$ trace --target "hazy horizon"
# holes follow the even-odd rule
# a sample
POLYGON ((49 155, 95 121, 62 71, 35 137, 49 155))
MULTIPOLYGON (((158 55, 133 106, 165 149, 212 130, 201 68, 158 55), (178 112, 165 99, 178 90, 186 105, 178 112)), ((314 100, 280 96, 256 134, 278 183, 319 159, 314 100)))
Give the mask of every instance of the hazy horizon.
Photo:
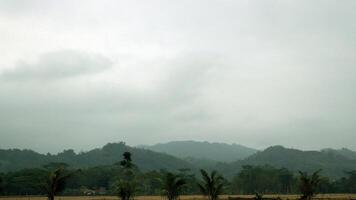
MULTIPOLYGON (((74 150, 75 153, 87 152, 94 149, 101 148, 105 145, 111 143, 118 143, 123 142, 128 146, 141 148, 145 146, 152 146, 160 144, 166 144, 172 142, 184 142, 188 141, 197 142, 207 142, 211 144, 215 143, 231 145, 240 145, 249 148, 254 149, 258 151, 262 151, 266 149, 267 148, 274 146, 282 146, 288 149, 295 149, 305 151, 321 151, 321 150, 330 148, 331 147, 325 147, 318 149, 304 149, 292 146, 287 146, 279 144, 276 144, 264 147, 253 147, 238 143, 217 142, 215 141, 206 141, 200 140, 202 141, 194 140, 175 140, 173 141, 161 142, 149 144, 137 144, 135 145, 129 144, 124 141, 113 141, 102 144, 95 146, 89 147, 86 149, 79 149, 75 146, 57 150, 58 151, 52 151, 48 150, 48 151, 42 149, 36 149, 36 147, 32 148, 20 147, 12 147, 4 148, 0 145, 0 150, 3 149, 7 150, 8 149, 32 150, 39 153, 44 154, 50 153, 51 154, 57 154, 62 152, 65 150, 74 150)), ((352 149, 344 147, 339 147, 341 148, 331 148, 333 149, 339 150, 345 148, 354 151, 356 151, 355 149, 352 149)))
POLYGON ((269 0, 242 0, 238 1, 226 0, 167 1, 163 0, 111 1, 80 1, 0 0, 0 148, 27 148, 42 152, 58 152, 64 149, 87 150, 104 145, 109 142, 124 141, 129 145, 152 144, 178 140, 193 140, 214 142, 235 143, 259 149, 274 145, 303 149, 342 148, 356 149, 356 54, 356 1, 322 0, 309 1, 269 0))

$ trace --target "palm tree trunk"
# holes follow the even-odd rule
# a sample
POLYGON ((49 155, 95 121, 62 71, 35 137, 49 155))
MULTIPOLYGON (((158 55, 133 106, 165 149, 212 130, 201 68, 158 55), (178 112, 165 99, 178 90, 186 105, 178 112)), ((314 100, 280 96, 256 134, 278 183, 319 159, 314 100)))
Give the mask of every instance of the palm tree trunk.
POLYGON ((48 198, 48 200, 54 200, 54 195, 49 195, 48 198))

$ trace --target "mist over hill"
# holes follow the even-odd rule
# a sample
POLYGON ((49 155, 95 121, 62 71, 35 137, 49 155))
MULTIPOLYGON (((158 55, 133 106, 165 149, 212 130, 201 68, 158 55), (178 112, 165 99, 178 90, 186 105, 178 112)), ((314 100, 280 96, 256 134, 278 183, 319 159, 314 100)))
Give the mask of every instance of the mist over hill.
POLYGON ((341 155, 352 160, 356 160, 356 152, 346 148, 337 149, 328 148, 320 150, 325 153, 330 154, 341 155))
POLYGON ((33 168, 40 167, 51 162, 63 162, 69 164, 70 167, 75 168, 82 168, 106 165, 112 165, 118 162, 122 159, 122 154, 126 151, 133 153, 133 162, 142 170, 149 170, 160 169, 175 170, 181 168, 193 168, 195 167, 188 162, 170 155, 165 154, 139 148, 131 147, 122 142, 119 143, 109 143, 101 148, 97 148, 89 151, 76 154, 73 150, 65 150, 62 152, 55 155, 49 154, 42 154, 29 150, 10 149, 6 150, 0 150, 0 172, 14 171, 26 168, 33 168))
POLYGON ((279 168, 286 168, 290 170, 295 172, 299 170, 302 171, 312 172, 322 168, 322 173, 326 176, 335 178, 344 176, 347 171, 356 170, 356 159, 350 159, 340 154, 337 150, 336 153, 323 151, 302 151, 302 150, 286 148, 282 146, 272 146, 249 157, 243 160, 230 163, 221 163, 215 168, 218 168, 228 176, 238 172, 242 166, 247 165, 261 166, 262 165, 268 165, 279 168))
POLYGON ((181 142, 173 142, 157 145, 149 149, 158 149, 163 152, 157 152, 153 150, 149 150, 147 146, 141 147, 131 147, 122 142, 118 143, 109 143, 103 147, 94 149, 86 152, 76 153, 72 150, 66 150, 57 154, 41 154, 31 150, 24 150, 14 149, 0 150, 0 172, 4 172, 15 171, 26 168, 37 168, 42 166, 51 162, 63 162, 68 164, 72 168, 84 168, 107 165, 113 165, 122 159, 123 152, 128 151, 132 153, 133 162, 143 171, 164 169, 174 171, 179 169, 188 168, 194 171, 201 168, 210 170, 215 169, 219 171, 225 176, 230 178, 237 174, 244 165, 249 165, 260 166, 267 165, 278 168, 286 168, 294 172, 299 170, 311 172, 322 168, 323 175, 334 178, 338 178, 344 176, 346 171, 356 170, 356 160, 353 156, 355 152, 345 149, 337 150, 305 151, 294 149, 286 148, 282 146, 272 146, 262 151, 258 151, 238 145, 231 145, 220 143, 211 143, 187 141, 181 142), (223 160, 226 162, 220 162, 216 160, 223 160), (241 148, 241 152, 237 151, 241 148))
POLYGON ((173 141, 166 143, 161 143, 150 146, 146 145, 141 145, 139 147, 151 150, 153 151, 166 153, 177 157, 187 159, 192 161, 193 160, 205 162, 213 161, 224 162, 231 162, 243 159, 256 153, 258 150, 251 148, 238 144, 215 143, 192 141, 173 141))

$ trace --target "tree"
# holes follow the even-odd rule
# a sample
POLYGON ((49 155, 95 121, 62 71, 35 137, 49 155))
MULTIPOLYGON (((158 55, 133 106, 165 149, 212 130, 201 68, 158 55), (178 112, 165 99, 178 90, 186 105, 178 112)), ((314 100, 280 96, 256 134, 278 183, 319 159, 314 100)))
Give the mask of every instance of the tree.
POLYGON ((49 200, 54 200, 54 196, 61 192, 65 189, 65 184, 67 179, 69 178, 70 174, 66 173, 64 168, 61 167, 53 171, 50 171, 48 175, 47 179, 43 185, 44 190, 46 193, 49 200))
POLYGON ((193 194, 197 194, 199 191, 199 189, 197 185, 198 182, 195 176, 194 172, 190 171, 192 170, 188 168, 182 168, 177 170, 179 171, 178 175, 184 179, 186 183, 183 187, 182 192, 182 194, 192 195, 193 194))
POLYGON ((292 172, 286 169, 282 168, 283 169, 278 169, 268 165, 258 166, 244 165, 238 174, 234 178, 232 182, 232 188, 234 193, 253 194, 257 192, 260 193, 287 193, 291 192, 293 181, 294 181, 292 172))
POLYGON ((169 200, 174 200, 178 199, 183 187, 186 183, 186 181, 178 175, 171 173, 166 173, 162 182, 162 194, 169 200))
POLYGON ((345 172, 348 176, 348 177, 345 182, 346 182, 345 187, 346 191, 350 193, 355 193, 356 191, 356 170, 351 171, 345 172))
POLYGON ((320 170, 316 171, 311 175, 308 175, 308 173, 299 171, 300 177, 300 191, 302 194, 301 199, 306 200, 310 200, 316 193, 316 191, 322 179, 321 178, 319 174, 322 171, 320 170))
POLYGON ((263 200, 263 194, 256 192, 255 195, 256 196, 252 199, 257 200, 263 200))
POLYGON ((3 193, 4 189, 4 181, 1 173, 0 176, 0 195, 3 193))
POLYGON ((132 182, 121 179, 117 182, 117 186, 116 190, 118 195, 121 200, 132 200, 134 196, 135 188, 136 185, 132 182))
POLYGON ((156 171, 149 171, 147 172, 142 174, 138 177, 139 179, 140 187, 140 191, 142 195, 159 195, 161 194, 162 180, 162 175, 160 172, 156 171))
POLYGON ((289 171, 289 170, 285 168, 282 168, 278 170, 278 179, 280 183, 281 186, 280 191, 281 193, 285 193, 286 194, 291 193, 292 189, 293 179, 293 173, 289 171))
POLYGON ((133 167, 131 156, 131 153, 129 152, 124 152, 123 154, 123 158, 124 158, 120 163, 120 164, 123 168, 130 169, 133 167))
POLYGON ((219 196, 223 191, 224 183, 224 178, 218 174, 215 170, 210 173, 210 176, 206 171, 202 169, 200 170, 203 180, 203 182, 197 184, 201 192, 208 197, 209 200, 218 200, 219 196))
POLYGON ((51 171, 56 171, 54 170, 62 168, 64 169, 70 166, 66 163, 62 162, 51 162, 49 163, 48 163, 42 166, 45 169, 51 171))
POLYGON ((131 154, 130 152, 124 152, 123 155, 123 159, 120 163, 121 168, 123 173, 119 180, 117 181, 116 185, 116 189, 115 189, 118 195, 121 200, 129 200, 133 199, 136 188, 135 175, 134 173, 135 165, 132 163, 131 154))

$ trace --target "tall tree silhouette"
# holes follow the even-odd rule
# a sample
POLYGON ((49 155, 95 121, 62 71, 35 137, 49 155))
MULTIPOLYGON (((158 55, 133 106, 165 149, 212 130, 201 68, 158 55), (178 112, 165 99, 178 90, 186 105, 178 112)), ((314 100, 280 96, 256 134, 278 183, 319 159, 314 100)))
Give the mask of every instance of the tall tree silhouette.
POLYGON ((183 178, 178 175, 171 173, 167 172, 169 173, 166 173, 162 182, 162 194, 169 200, 176 200, 178 199, 183 187, 186 183, 186 182, 183 178))
POLYGON ((69 173, 65 172, 65 169, 61 167, 62 168, 55 169, 54 171, 50 171, 45 181, 42 186, 49 200, 54 200, 54 196, 61 192, 65 189, 65 184, 70 175, 69 173))
POLYGON ((123 159, 120 163, 121 168, 122 172, 120 179, 117 181, 116 186, 116 191, 118 195, 121 200, 131 200, 133 199, 136 188, 135 173, 134 174, 135 166, 132 162, 131 156, 131 152, 124 152, 123 155, 123 159))
POLYGON ((210 176, 206 171, 202 169, 200 170, 203 180, 203 182, 197 184, 201 192, 208 197, 209 200, 216 200, 218 199, 220 194, 223 192, 224 182, 224 178, 218 174, 215 170, 210 173, 210 176))
POLYGON ((302 194, 301 199, 304 200, 310 200, 316 193, 316 191, 322 179, 321 180, 320 174, 321 170, 317 170, 319 171, 315 171, 312 175, 308 175, 308 173, 299 171, 300 177, 299 176, 300 182, 300 186, 299 184, 300 190, 300 191, 302 194))
POLYGON ((0 173, 0 196, 3 192, 4 188, 4 181, 0 173))
POLYGON ((130 169, 133 167, 131 156, 131 153, 129 152, 124 152, 123 155, 123 159, 120 163, 120 164, 123 168, 130 169))
POLYGON ((280 192, 286 194, 291 193, 293 180, 293 173, 291 173, 288 169, 284 168, 278 170, 278 179, 281 184, 281 187, 280 192))

